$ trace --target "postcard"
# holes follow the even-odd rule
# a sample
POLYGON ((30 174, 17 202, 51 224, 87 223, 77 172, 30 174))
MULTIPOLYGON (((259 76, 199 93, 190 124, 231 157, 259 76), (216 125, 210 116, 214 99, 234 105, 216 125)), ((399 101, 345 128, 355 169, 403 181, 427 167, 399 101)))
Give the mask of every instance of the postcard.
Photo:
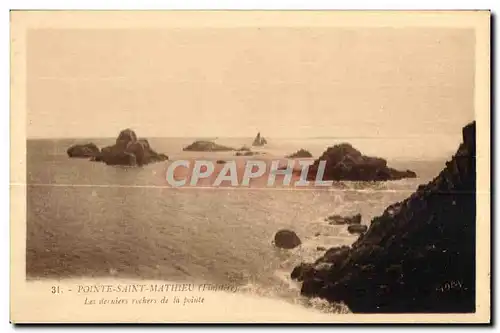
POLYGON ((11 11, 11 314, 11 323, 489 323, 491 319, 490 268, 491 253, 490 104, 490 11, 11 11))

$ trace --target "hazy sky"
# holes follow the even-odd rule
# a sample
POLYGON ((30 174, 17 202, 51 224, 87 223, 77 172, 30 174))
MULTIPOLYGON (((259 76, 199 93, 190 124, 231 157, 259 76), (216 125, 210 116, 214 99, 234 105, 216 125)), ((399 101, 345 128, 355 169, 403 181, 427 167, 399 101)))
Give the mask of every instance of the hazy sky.
POLYGON ((239 28, 181 29, 92 30, 31 30, 28 35, 28 137, 114 137, 121 128, 132 127, 141 136, 187 136, 191 137, 238 136, 254 136, 258 130, 268 137, 409 137, 427 135, 459 135, 461 127, 474 118, 473 102, 474 86, 474 35, 472 30, 455 29, 405 28, 352 29, 330 28, 239 28))

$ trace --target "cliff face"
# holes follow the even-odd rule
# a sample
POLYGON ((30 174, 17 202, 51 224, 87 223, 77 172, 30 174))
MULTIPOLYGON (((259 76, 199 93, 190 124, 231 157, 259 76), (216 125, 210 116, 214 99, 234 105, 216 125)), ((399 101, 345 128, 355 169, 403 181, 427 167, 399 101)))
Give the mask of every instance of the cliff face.
POLYGON ((313 264, 303 264, 295 268, 291 277, 303 281, 301 293, 308 296, 318 296, 332 301, 343 302, 354 312, 475 312, 475 221, 476 215, 475 122, 463 128, 463 142, 456 153, 437 177, 426 185, 422 185, 408 198, 387 208, 382 215, 373 219, 369 229, 350 247, 332 248, 313 264))

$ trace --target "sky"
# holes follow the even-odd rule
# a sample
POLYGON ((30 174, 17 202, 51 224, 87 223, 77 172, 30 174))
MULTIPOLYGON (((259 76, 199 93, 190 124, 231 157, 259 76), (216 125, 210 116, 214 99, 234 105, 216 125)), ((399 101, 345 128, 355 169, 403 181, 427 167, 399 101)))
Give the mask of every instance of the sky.
POLYGON ((474 30, 450 28, 342 28, 334 27, 294 28, 265 27, 259 28, 227 28, 98 29, 38 29, 28 31, 27 56, 27 134, 29 138, 54 137, 115 137, 122 128, 132 128, 142 137, 253 137, 258 130, 268 137, 317 137, 392 138, 425 137, 431 145, 443 137, 459 137, 463 126, 474 119, 474 30))

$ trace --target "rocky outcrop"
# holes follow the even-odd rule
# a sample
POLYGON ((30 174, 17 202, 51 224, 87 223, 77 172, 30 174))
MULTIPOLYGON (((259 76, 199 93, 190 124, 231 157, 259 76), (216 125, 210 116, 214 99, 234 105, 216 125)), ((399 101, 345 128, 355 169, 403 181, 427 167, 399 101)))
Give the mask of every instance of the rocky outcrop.
POLYGON ((302 149, 301 149, 296 152, 285 157, 288 158, 311 158, 312 156, 312 155, 309 151, 302 149))
POLYGON ((351 247, 335 248, 329 250, 314 263, 299 265, 292 273, 293 278, 303 281, 301 293, 308 296, 317 296, 333 302, 343 302, 354 312, 475 312, 475 223, 476 215, 475 122, 463 128, 463 141, 456 153, 437 177, 427 184, 421 186, 408 198, 387 208, 382 215, 373 219, 369 228, 351 247))
POLYGON ((91 158, 99 154, 100 152, 99 148, 93 143, 89 143, 85 144, 78 144, 74 145, 67 149, 67 153, 69 157, 76 158, 91 158))
POLYGON ((109 165, 141 166, 146 164, 168 160, 168 156, 158 153, 152 149, 147 139, 138 139, 136 133, 130 129, 125 129, 120 132, 114 145, 102 148, 99 154, 95 155, 92 160, 95 161, 101 161, 109 165))
POLYGON ((274 245, 277 247, 285 249, 292 249, 300 245, 301 241, 299 237, 298 237, 296 233, 290 230, 283 229, 278 231, 275 235, 274 240, 274 245))
POLYGON ((260 131, 255 138, 252 144, 254 146, 262 146, 266 144, 267 144, 267 140, 263 137, 261 137, 260 131))
POLYGON ((406 178, 416 178, 416 173, 410 170, 401 171, 388 167, 386 159, 366 156, 346 142, 329 148, 324 152, 320 158, 315 161, 313 165, 309 168, 308 179, 312 180, 316 179, 317 172, 320 161, 324 160, 326 163, 323 180, 331 180, 338 181, 342 180, 351 181, 381 181, 396 180, 406 178))
POLYGON ((346 216, 334 215, 328 216, 325 220, 329 222, 329 224, 336 225, 343 225, 360 224, 362 218, 361 214, 355 214, 357 215, 350 216, 346 216))
POLYGON ((233 151, 236 149, 229 147, 217 144, 211 141, 196 141, 191 144, 183 149, 185 151, 195 151, 212 152, 233 151))

